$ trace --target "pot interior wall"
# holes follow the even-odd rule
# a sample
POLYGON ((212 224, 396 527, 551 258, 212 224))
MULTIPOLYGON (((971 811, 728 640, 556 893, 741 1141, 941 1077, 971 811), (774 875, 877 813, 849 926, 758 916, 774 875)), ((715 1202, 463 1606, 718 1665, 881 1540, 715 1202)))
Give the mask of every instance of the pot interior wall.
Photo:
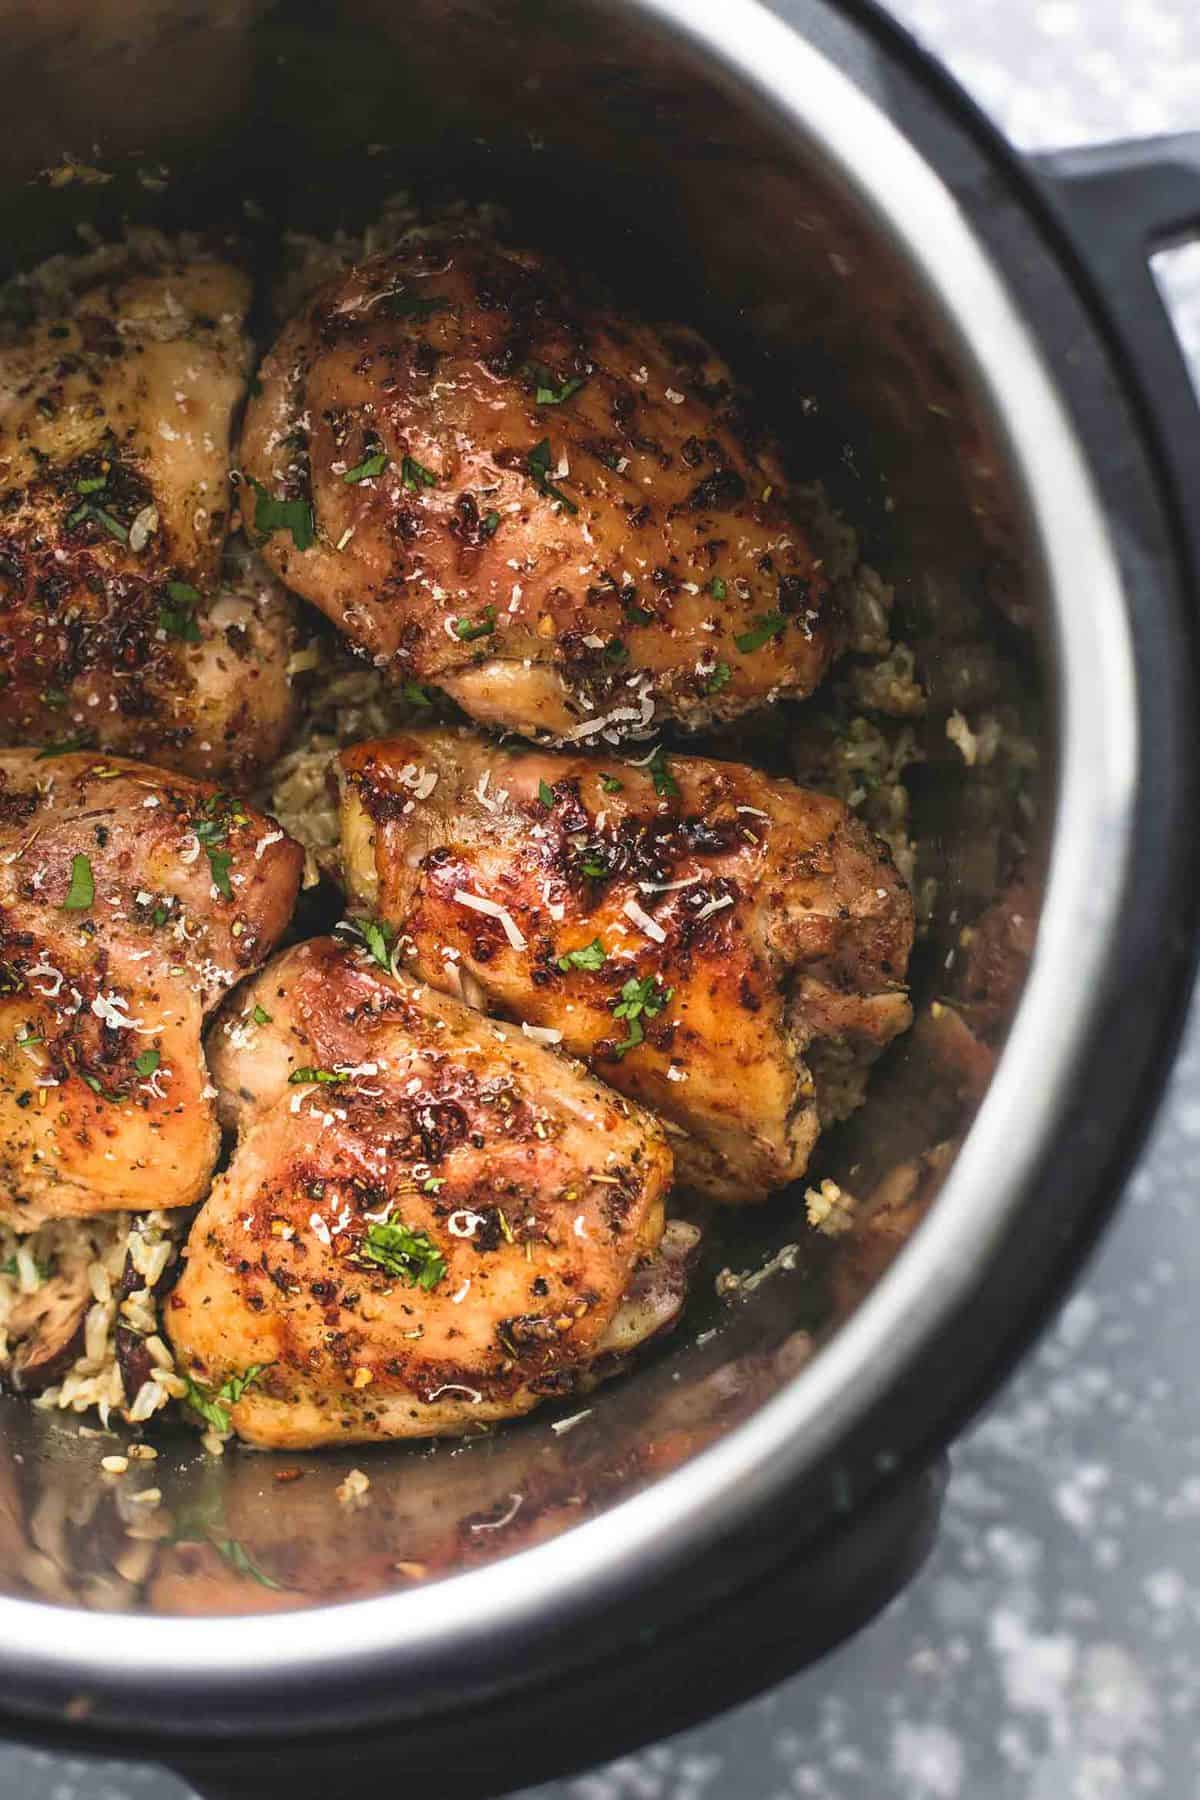
MULTIPOLYGON (((956 993, 963 932, 1001 896, 1024 852, 1036 866, 1040 793, 1052 777, 1038 562, 1007 476, 1003 449, 959 347, 867 209, 828 176, 791 131, 679 40, 654 32, 617 6, 528 0, 421 0, 264 8, 239 0, 204 8, 115 0, 105 8, 0 4, 8 122, 0 148, 9 272, 129 218, 176 227, 232 225, 270 267, 281 231, 358 227, 399 187, 434 203, 456 195, 500 202, 513 213, 513 236, 582 259, 642 310, 707 326, 760 396, 802 478, 821 479, 897 592, 897 633, 913 646, 929 698, 910 779, 917 871, 933 910, 913 967, 918 1029, 884 1061, 866 1111, 823 1141, 810 1179, 834 1178, 861 1199, 915 1159, 920 1184, 937 1177, 919 1158, 962 1132, 970 1083, 949 1064, 929 1004, 956 993), (1000 747, 969 766, 945 729, 953 712, 1003 725, 1000 747)), ((462 1448, 421 1446, 287 1459, 305 1478, 282 1486, 264 1457, 205 1458, 189 1434, 163 1446, 154 1473, 169 1519, 144 1581, 127 1581, 130 1511, 96 1475, 110 1440, 79 1435, 76 1425, 5 1401, 0 1459, 0 1583, 10 1590, 88 1606, 145 1604, 162 1611, 255 1610, 369 1594, 525 1546, 615 1501, 702 1448, 795 1373, 887 1258, 859 1236, 834 1244, 808 1229, 802 1187, 752 1215, 718 1219, 684 1327, 631 1377, 462 1448), (370 1529, 333 1492, 356 1462, 371 1474, 370 1529), (770 1278, 716 1295, 718 1271, 755 1271, 776 1259, 770 1278), (553 1424, 587 1410, 568 1432, 553 1424)), ((787 769, 808 713, 782 707, 755 736, 750 752, 787 769)), ((1016 991, 1010 984, 988 1024, 993 1049, 1016 991)), ((919 1187, 895 1239, 920 1213, 919 1187)))

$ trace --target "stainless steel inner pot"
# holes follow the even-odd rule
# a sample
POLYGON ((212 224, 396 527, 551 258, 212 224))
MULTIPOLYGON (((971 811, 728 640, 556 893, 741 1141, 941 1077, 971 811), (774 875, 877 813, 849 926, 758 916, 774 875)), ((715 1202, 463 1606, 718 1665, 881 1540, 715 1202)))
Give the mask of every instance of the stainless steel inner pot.
MULTIPOLYGON (((210 1616, 205 1578, 182 1565, 119 1622, 82 1602, 121 1525, 95 1483, 103 1442, 5 1401, 0 1530, 0 1665, 9 1712, 162 1736, 317 1731, 352 1722, 414 1722, 501 1694, 528 1667, 573 1669, 692 1609, 710 1608, 934 1453, 1041 1305, 1095 1172, 1054 1158, 1113 1001, 1114 947, 1132 899, 1139 786, 1147 774, 1128 578, 1082 421, 1005 255, 970 215, 1023 207, 980 147, 957 154, 955 184, 938 171, 940 122, 919 124, 905 75, 825 6, 737 0, 355 0, 355 4, 43 6, 0 4, 8 116, 0 156, 11 267, 70 244, 80 221, 108 230, 124 213, 173 225, 245 218, 269 245, 274 224, 315 231, 364 216, 395 187, 496 199, 512 207, 518 234, 586 259, 647 309, 706 325, 752 379, 803 468, 823 476, 898 590, 938 701, 913 813, 924 868, 939 881, 934 930, 915 967, 914 1000, 923 1006, 946 989, 962 926, 980 915, 1007 879, 993 780, 944 739, 945 716, 980 699, 960 670, 978 652, 1039 753, 1032 855, 1046 864, 1036 948, 997 1070, 935 1203, 892 1266, 832 1330, 822 1309, 827 1259, 805 1228, 802 1191, 729 1228, 716 1261, 750 1271, 797 1243, 766 1281, 720 1304, 705 1285, 680 1333, 638 1372, 587 1397, 588 1419, 557 1435, 543 1416, 475 1443, 292 1458, 306 1478, 281 1487, 267 1458, 235 1453, 214 1464, 187 1437, 164 1446, 155 1475, 174 1514, 198 1507, 251 1550, 287 1545, 296 1599, 245 1581, 238 1620, 210 1616), (55 1533, 72 1545, 79 1603, 68 1609, 31 1596, 26 1557, 55 1533), (332 1492, 354 1463, 371 1475, 369 1506, 349 1515, 332 1492), (67 154, 116 177, 108 184, 46 182, 67 154), (396 1568, 433 1544, 440 1579, 420 1583, 396 1568)), ((917 1037, 880 1070, 878 1099, 823 1149, 814 1171, 859 1189, 956 1127, 917 1037)), ((772 754, 785 756, 795 714, 771 723, 772 754)))

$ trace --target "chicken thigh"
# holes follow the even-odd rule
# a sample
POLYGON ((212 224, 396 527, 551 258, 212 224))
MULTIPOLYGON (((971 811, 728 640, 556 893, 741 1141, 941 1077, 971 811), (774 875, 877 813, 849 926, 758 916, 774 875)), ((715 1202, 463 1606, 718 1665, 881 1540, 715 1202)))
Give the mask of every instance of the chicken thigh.
POLYGON ((75 753, 52 759, 26 751, 0 752, 0 1219, 23 1231, 51 1218, 191 1205, 204 1193, 217 1157, 220 1132, 200 1038, 204 1017, 239 979, 263 961, 289 921, 303 854, 273 823, 212 786, 132 762, 75 753))
MULTIPOLYGON (((529 1410, 544 1397, 567 1393, 609 1343, 606 1339, 627 1288, 663 1238, 663 1200, 671 1175, 671 1154, 655 1121, 517 1028, 498 1024, 382 965, 369 951, 324 938, 290 949, 231 1000, 209 1039, 209 1054, 225 1117, 239 1132, 234 1158, 192 1227, 183 1277, 166 1305, 167 1325, 180 1368, 197 1384, 235 1396, 228 1412, 237 1434, 257 1446, 299 1448, 327 1443, 454 1433, 529 1410)), ((651 1307, 641 1335, 670 1321, 651 1307)))
POLYGON ((620 1090, 657 1110, 669 1124, 680 1180, 695 1190, 725 1201, 758 1200, 802 1173, 821 1126, 858 1102, 865 1065, 911 1021, 904 983, 913 930, 912 901, 885 848, 838 801, 736 764, 656 753, 641 765, 494 746, 471 734, 426 729, 341 753, 344 873, 352 899, 392 930, 395 953, 433 985, 552 1032, 620 1090))
POLYGON ((0 742, 85 744, 144 757, 203 776, 245 782, 279 751, 290 723, 290 601, 272 579, 223 580, 220 563, 229 515, 228 468, 231 426, 245 387, 249 349, 243 326, 250 295, 249 278, 226 263, 201 256, 175 257, 161 244, 157 253, 99 262, 72 295, 51 299, 36 285, 24 291, 41 299, 31 323, 0 345, 0 742))
POLYGON ((828 575, 797 517, 775 446, 744 418, 727 368, 696 333, 629 320, 580 294, 550 260, 466 234, 444 233, 381 254, 334 278, 287 326, 264 363, 242 434, 243 512, 278 576, 325 611, 395 682, 438 683, 479 721, 570 740, 636 734, 667 715, 693 727, 816 687, 832 656, 836 634, 828 575))

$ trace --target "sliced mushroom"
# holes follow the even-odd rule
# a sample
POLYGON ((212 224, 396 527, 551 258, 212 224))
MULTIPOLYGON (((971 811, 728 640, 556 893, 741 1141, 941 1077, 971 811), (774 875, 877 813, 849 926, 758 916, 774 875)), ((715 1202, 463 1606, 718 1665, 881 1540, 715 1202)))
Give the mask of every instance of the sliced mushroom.
POLYGON ((68 1369, 83 1347, 86 1317, 91 1299, 85 1266, 77 1263, 54 1274, 33 1293, 19 1298, 9 1315, 7 1329, 10 1342, 16 1343, 8 1371, 8 1380, 15 1391, 31 1395, 43 1391, 68 1369))
POLYGON ((146 1381, 151 1379, 155 1366, 141 1334, 124 1325, 118 1325, 115 1335, 115 1351, 126 1401, 132 1403, 146 1381))

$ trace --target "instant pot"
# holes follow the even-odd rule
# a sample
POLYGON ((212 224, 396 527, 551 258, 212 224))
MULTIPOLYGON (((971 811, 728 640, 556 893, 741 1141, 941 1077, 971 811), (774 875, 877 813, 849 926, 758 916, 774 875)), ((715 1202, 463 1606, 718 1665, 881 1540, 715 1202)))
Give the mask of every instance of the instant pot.
MULTIPOLYGON (((1036 1334, 1101 1229, 1155 1106, 1191 985, 1198 905, 1197 580, 1200 569, 1200 415, 1150 268, 1152 254, 1200 227, 1200 135, 1021 159, 888 18, 847 0, 356 0, 352 3, 1 0, 7 125, 0 147, 7 272, 132 219, 203 231, 234 225, 267 267, 290 233, 361 223, 390 191, 502 202, 518 237, 578 257, 645 310, 703 325, 748 375, 801 469, 822 479, 890 580, 927 679, 933 720, 914 782, 912 829, 936 899, 912 981, 919 1013, 952 989, 964 938, 1014 877, 1001 826, 1014 790, 1010 760, 960 754, 944 725, 992 709, 1021 746, 1022 891, 1040 896, 1033 957, 992 1023, 995 1070, 968 1095, 947 1078, 935 1033, 918 1031, 885 1063, 864 1113, 832 1137, 817 1171, 859 1193, 938 1150, 940 1188, 894 1260, 839 1275, 838 1250, 811 1240, 801 1192, 717 1228, 711 1264, 682 1330, 636 1372, 587 1396, 582 1418, 534 1418, 478 1441, 288 1459, 205 1455, 189 1433, 163 1442, 155 1471, 170 1522, 137 1592, 103 1582, 130 1522, 97 1468, 109 1442, 10 1399, 0 1407, 0 1709, 11 1737, 165 1761, 210 1795, 347 1794, 386 1774, 448 1796, 503 1792, 669 1733, 798 1669, 871 1616, 917 1568, 936 1530, 946 1447, 1036 1334), (371 1482, 356 1506, 335 1499, 355 1462, 371 1482), (30 1556, 55 1563, 61 1592, 30 1581, 30 1556)), ((769 734, 802 729, 802 710, 772 719, 769 734)))

